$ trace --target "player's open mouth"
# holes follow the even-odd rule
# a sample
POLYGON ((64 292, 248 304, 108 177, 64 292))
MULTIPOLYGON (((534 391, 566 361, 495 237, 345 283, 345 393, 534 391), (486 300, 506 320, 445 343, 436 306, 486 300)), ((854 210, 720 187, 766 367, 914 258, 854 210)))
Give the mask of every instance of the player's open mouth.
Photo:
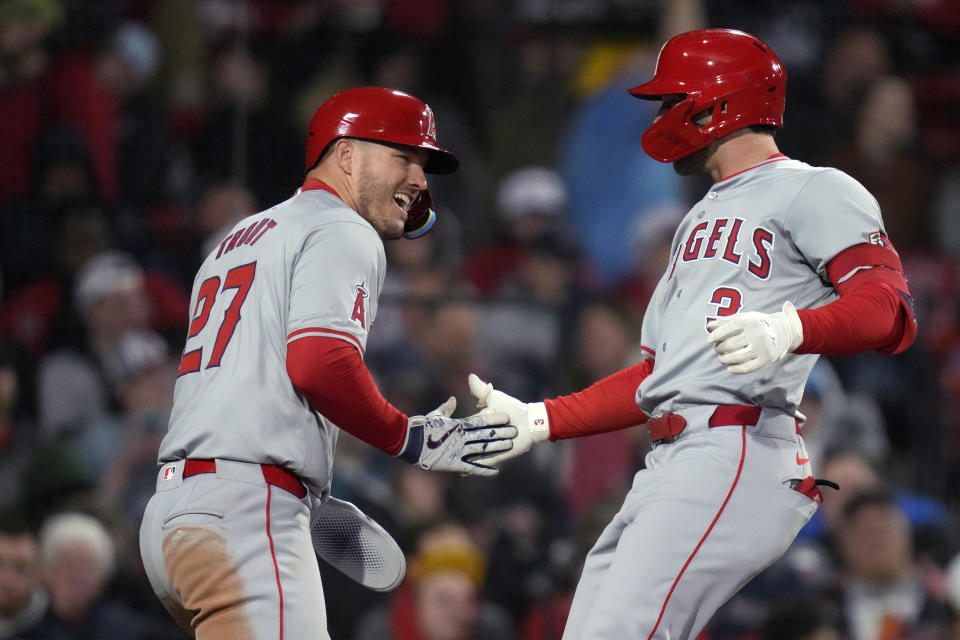
POLYGON ((397 192, 392 196, 396 204, 404 211, 408 211, 413 201, 411 197, 405 194, 397 192))

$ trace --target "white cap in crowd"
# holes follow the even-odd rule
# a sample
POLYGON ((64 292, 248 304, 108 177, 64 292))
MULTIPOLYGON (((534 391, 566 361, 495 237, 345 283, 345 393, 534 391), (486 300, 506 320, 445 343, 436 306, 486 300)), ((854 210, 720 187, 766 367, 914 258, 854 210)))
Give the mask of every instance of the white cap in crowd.
POLYGON ((568 202, 567 190, 564 181, 557 172, 545 167, 535 166, 527 166, 508 173, 499 182, 497 198, 498 213, 506 220, 535 214, 546 215, 561 215, 565 213, 568 202))
POLYGON ((62 549, 76 545, 81 545, 90 552, 95 559, 97 567, 102 571, 102 575, 109 576, 113 571, 115 559, 113 542, 105 526, 93 516, 76 512, 64 512, 52 516, 44 523, 39 535, 40 556, 43 563, 48 565, 62 549))
POLYGON ((143 271, 135 259, 127 254, 116 251, 108 251, 95 255, 84 263, 76 277, 75 300, 78 309, 82 314, 104 295, 114 291, 132 288, 141 285, 143 278, 143 271))

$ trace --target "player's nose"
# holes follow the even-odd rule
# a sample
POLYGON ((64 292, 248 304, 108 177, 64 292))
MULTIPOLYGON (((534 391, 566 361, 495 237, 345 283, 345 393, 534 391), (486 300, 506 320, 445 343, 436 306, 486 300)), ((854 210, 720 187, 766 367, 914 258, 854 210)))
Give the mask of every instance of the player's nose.
POLYGON ((409 164, 408 179, 409 184, 420 191, 425 191, 427 188, 427 180, 423 165, 415 162, 409 164))

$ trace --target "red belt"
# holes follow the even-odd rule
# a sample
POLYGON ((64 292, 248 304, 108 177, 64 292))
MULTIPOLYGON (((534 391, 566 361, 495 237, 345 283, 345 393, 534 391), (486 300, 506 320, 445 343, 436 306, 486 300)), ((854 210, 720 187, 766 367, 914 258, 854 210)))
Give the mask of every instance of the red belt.
MULTIPOLYGON (((708 428, 737 425, 752 426, 758 424, 763 407, 747 405, 722 405, 716 407, 708 422, 708 428)), ((666 413, 649 420, 647 423, 651 440, 655 444, 673 442, 686 426, 686 421, 681 415, 674 413, 666 413)))
MULTIPOLYGON (((307 490, 297 476, 281 467, 274 465, 261 464, 260 467, 262 471, 264 480, 269 484, 283 489, 302 499, 306 496, 307 490)), ((186 478, 199 474, 216 472, 216 461, 211 459, 187 459, 184 463, 182 477, 186 478)))

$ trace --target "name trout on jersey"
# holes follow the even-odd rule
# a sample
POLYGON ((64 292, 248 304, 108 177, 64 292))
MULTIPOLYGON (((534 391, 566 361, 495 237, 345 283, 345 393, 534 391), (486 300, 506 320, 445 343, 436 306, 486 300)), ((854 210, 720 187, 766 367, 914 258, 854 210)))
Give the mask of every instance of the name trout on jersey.
MULTIPOLYGON (((704 221, 697 224, 691 231, 685 242, 678 248, 671 275, 678 259, 688 262, 718 257, 739 266, 743 257, 743 251, 737 251, 744 220, 739 218, 719 218, 712 221, 704 221)), ((774 244, 775 234, 761 225, 748 234, 752 241, 752 250, 747 259, 747 269, 750 274, 764 280, 769 277, 771 269, 771 258, 770 253, 774 244)))
POLYGON ((240 246, 249 245, 254 246, 264 234, 271 229, 277 226, 277 222, 269 218, 264 218, 227 236, 220 244, 217 254, 216 259, 240 246))

